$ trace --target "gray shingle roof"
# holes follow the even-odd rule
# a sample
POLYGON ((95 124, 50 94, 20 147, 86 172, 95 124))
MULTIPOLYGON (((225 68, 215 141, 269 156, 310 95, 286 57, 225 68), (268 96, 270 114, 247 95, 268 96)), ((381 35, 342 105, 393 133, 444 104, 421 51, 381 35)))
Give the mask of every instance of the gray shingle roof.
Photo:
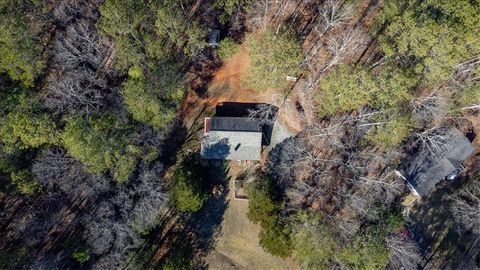
POLYGON ((236 160, 260 160, 262 132, 225 131, 212 131, 205 135, 202 141, 202 147, 201 152, 202 158, 207 159, 236 160))
POLYGON ((470 155, 474 153, 474 149, 467 138, 458 130, 455 128, 448 128, 444 133, 445 142, 442 147, 433 153, 427 149, 422 149, 409 158, 404 164, 402 164, 399 170, 420 196, 426 195, 432 191, 437 183, 444 179, 447 175, 460 168, 462 164, 470 155))
POLYGON ((207 159, 236 160, 259 160, 261 151, 262 141, 262 130, 258 122, 253 119, 241 117, 214 117, 210 119, 210 128, 207 134, 204 134, 202 141, 202 145, 201 154, 202 158, 207 159))

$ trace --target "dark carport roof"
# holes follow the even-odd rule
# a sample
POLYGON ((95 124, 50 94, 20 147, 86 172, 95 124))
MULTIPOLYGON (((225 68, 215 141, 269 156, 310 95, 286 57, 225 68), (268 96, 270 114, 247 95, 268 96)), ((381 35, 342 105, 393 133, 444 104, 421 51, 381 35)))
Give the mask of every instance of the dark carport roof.
POLYGON ((249 132, 247 131, 256 132, 262 132, 261 128, 259 124, 255 119, 243 117, 214 117, 210 119, 211 123, 211 130, 218 131, 242 131, 249 132))

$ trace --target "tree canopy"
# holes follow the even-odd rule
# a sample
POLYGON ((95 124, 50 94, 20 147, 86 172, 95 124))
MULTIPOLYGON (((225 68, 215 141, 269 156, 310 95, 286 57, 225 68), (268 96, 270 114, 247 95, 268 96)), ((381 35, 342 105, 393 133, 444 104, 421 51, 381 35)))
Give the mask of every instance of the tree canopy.
POLYGON ((88 120, 81 117, 72 117, 68 119, 66 124, 65 129, 61 135, 62 144, 71 156, 81 161, 91 173, 102 174, 108 171, 112 173, 113 177, 120 182, 126 181, 130 176, 136 167, 141 150, 136 146, 128 144, 129 129, 124 127, 115 116, 107 114, 101 117, 90 117, 88 120))
POLYGON ((165 63, 160 66, 155 66, 145 74, 139 66, 134 66, 128 71, 129 77, 124 83, 122 89, 122 93, 128 110, 132 115, 135 120, 151 125, 156 128, 163 128, 173 120, 180 101, 185 91, 185 85, 179 71, 173 63, 165 63))
POLYGON ((177 209, 183 212, 195 212, 200 209, 208 198, 208 194, 206 190, 207 180, 204 176, 205 168, 199 167, 198 165, 183 163, 174 171, 170 184, 171 200, 177 209))
POLYGON ((264 32, 259 34, 252 33, 246 34, 244 42, 247 48, 250 58, 250 62, 247 68, 247 73, 244 82, 246 86, 260 92, 269 89, 280 91, 284 90, 289 81, 285 80, 287 76, 298 76, 300 73, 300 65, 303 59, 302 50, 300 45, 294 36, 288 32, 283 32, 275 33, 272 29, 268 29, 264 32))
POLYGON ((416 73, 422 76, 425 84, 439 84, 452 76, 456 64, 464 60, 476 55, 480 52, 480 43, 478 39, 478 30, 480 26, 480 19, 478 15, 480 11, 480 4, 476 1, 463 0, 459 1, 440 1, 430 0, 418 2, 413 0, 403 1, 395 0, 385 5, 384 10, 379 18, 379 24, 386 23, 386 30, 379 35, 380 44, 387 57, 399 59, 405 65, 409 67, 416 73))
POLYGON ((364 68, 355 68, 352 66, 341 66, 327 75, 321 82, 320 88, 315 97, 319 107, 319 116, 332 115, 339 112, 351 110, 367 104, 372 100, 372 96, 376 91, 377 86, 369 71, 364 68))
POLYGON ((5 72, 9 75, 11 79, 20 81, 26 86, 33 86, 34 81, 37 77, 45 68, 45 60, 43 54, 43 46, 40 42, 37 29, 43 24, 39 17, 32 16, 33 21, 29 21, 27 14, 40 11, 45 7, 43 1, 2 1, 0 4, 0 27, 2 30, 0 33, 0 73, 5 72))
POLYGON ((256 180, 248 186, 247 191, 249 198, 249 206, 247 215, 250 220, 261 225, 262 228, 259 237, 259 242, 263 249, 276 256, 285 257, 290 255, 292 251, 291 230, 290 226, 286 220, 283 220, 278 216, 282 208, 282 203, 279 199, 279 194, 275 191, 275 187, 268 176, 260 175, 256 180))
POLYGON ((366 270, 371 269, 382 269, 387 266, 389 259, 390 251, 386 245, 383 233, 379 233, 375 231, 369 230, 363 234, 356 237, 352 244, 348 245, 340 252, 339 257, 342 264, 350 268, 366 270))
POLYGON ((339 248, 336 238, 339 236, 332 230, 332 226, 326 225, 319 214, 306 212, 298 213, 298 220, 294 228, 293 233, 294 253, 296 261, 298 262, 302 269, 329 269, 335 259, 336 252, 339 248))

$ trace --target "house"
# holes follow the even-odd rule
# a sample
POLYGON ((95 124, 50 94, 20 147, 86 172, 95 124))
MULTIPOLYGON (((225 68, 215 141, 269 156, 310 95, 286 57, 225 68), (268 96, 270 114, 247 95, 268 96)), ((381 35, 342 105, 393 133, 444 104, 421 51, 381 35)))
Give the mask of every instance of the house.
POLYGON ((443 180, 453 180, 460 172, 463 168, 462 163, 474 153, 474 149, 468 139, 456 128, 449 128, 444 131, 442 145, 437 149, 433 150, 426 147, 420 149, 409 156, 407 160, 399 168, 397 172, 401 176, 407 181, 408 186, 414 194, 420 197, 426 196, 434 189, 437 184, 443 180))
POLYGON ((205 118, 204 125, 204 132, 201 147, 201 155, 203 159, 228 160, 250 161, 255 160, 260 160, 262 145, 262 138, 263 134, 261 125, 254 119, 246 117, 213 117, 211 118, 205 118))

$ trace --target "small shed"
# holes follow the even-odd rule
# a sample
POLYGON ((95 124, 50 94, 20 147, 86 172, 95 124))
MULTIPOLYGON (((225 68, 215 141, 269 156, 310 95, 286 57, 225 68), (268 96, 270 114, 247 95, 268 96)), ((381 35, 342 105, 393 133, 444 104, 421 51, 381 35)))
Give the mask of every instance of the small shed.
POLYGON ((208 43, 210 46, 215 48, 219 46, 219 45, 220 31, 218 30, 212 30, 209 35, 209 41, 208 43))
POLYGON ((475 150, 468 139, 456 128, 450 127, 443 133, 444 141, 441 147, 432 152, 432 151, 426 148, 422 148, 408 156, 407 158, 399 168, 398 171, 407 182, 409 187, 415 195, 422 197, 428 195, 440 181, 447 179, 452 180, 463 168, 463 162, 471 156, 475 150))

